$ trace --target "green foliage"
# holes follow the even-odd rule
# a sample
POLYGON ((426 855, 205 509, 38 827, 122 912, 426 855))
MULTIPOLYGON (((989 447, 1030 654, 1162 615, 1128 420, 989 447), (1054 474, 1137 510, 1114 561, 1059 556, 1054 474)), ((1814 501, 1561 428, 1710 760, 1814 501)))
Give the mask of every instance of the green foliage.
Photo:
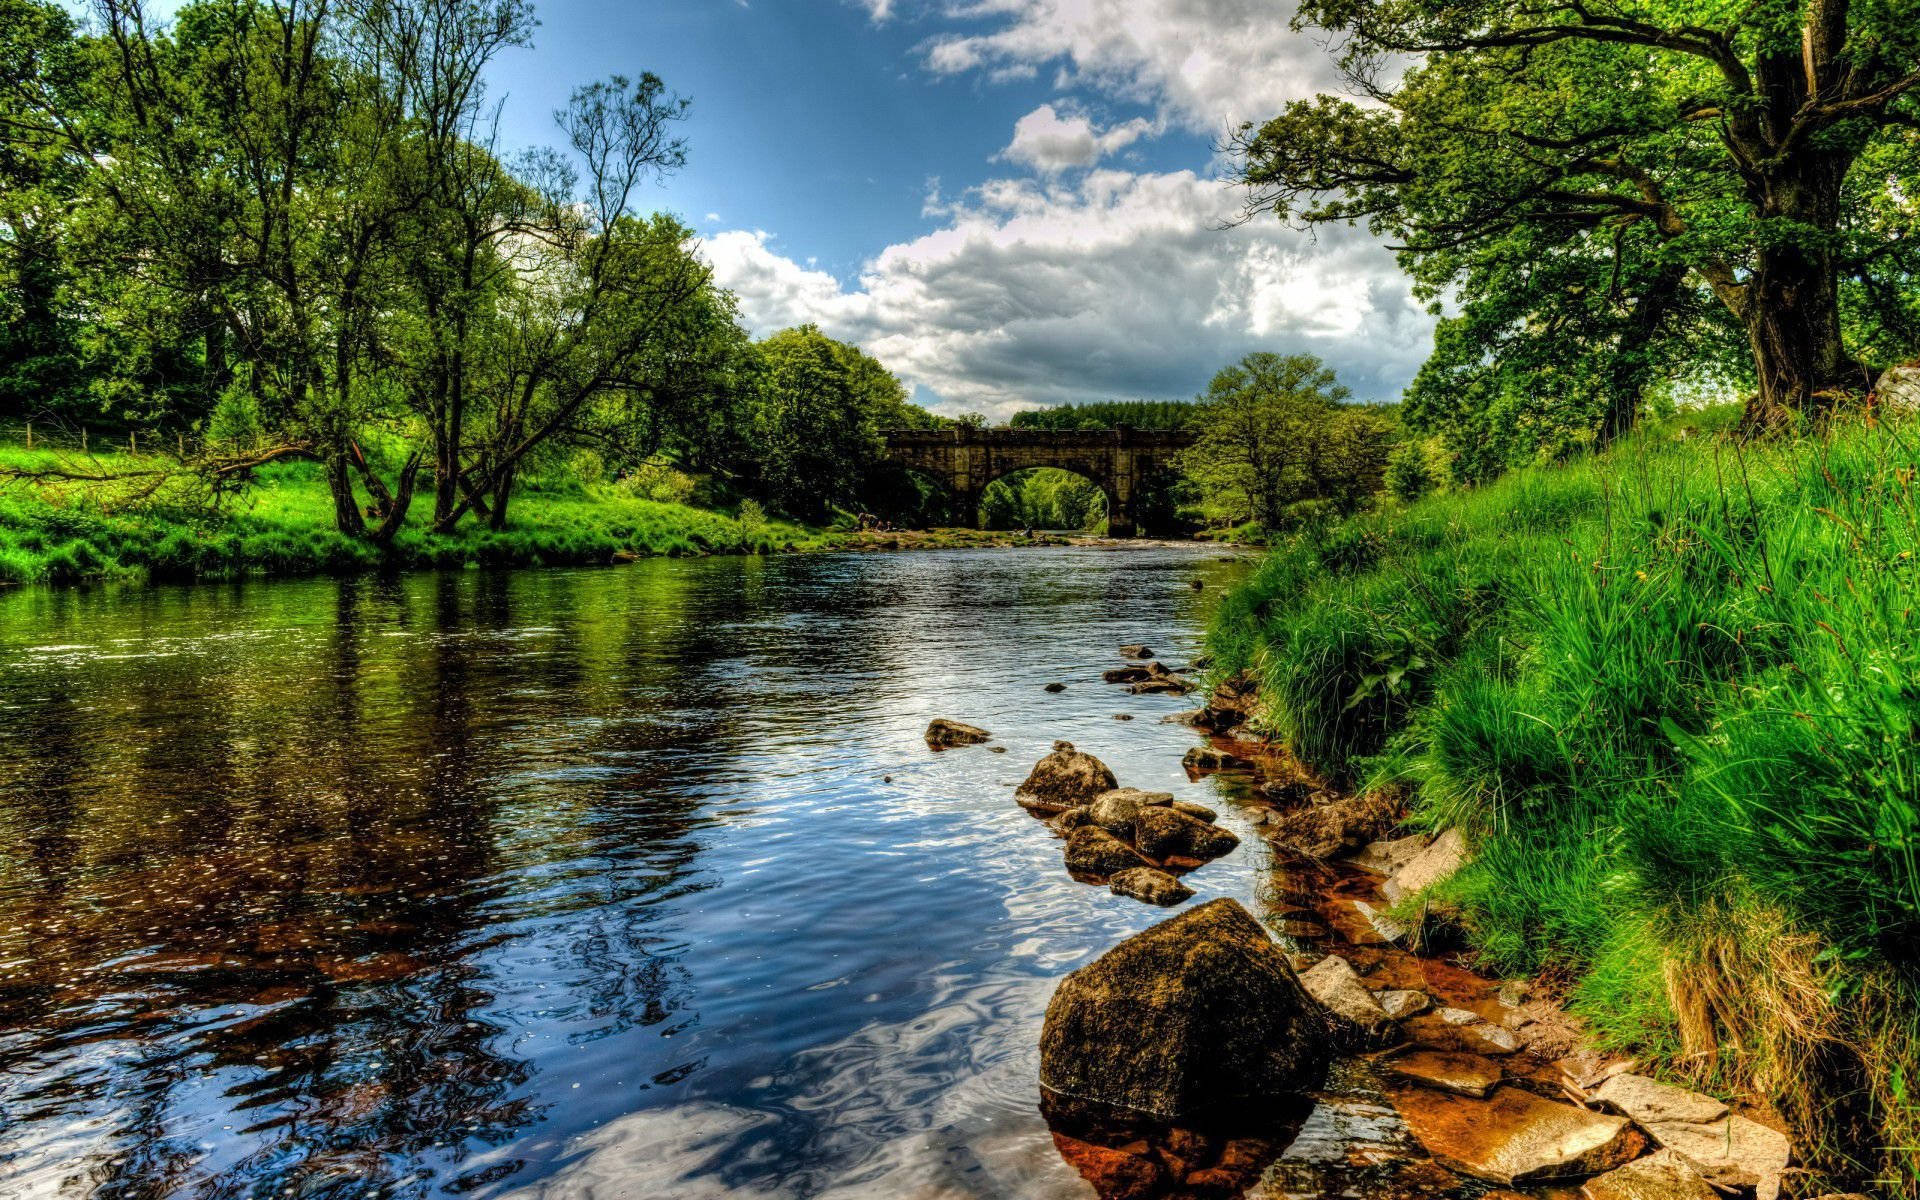
POLYGON ((1915 352, 1912 226, 1920 28, 1905 4, 1796 3, 1733 7, 1695 3, 1549 7, 1502 2, 1308 0, 1295 20, 1324 29, 1342 48, 1342 64, 1366 104, 1331 94, 1297 102, 1239 138, 1243 180, 1257 190, 1255 205, 1307 223, 1361 222, 1393 239, 1420 293, 1444 314, 1433 359, 1408 396, 1408 421, 1421 431, 1443 434, 1473 481, 1569 439, 1607 441, 1628 429, 1658 388, 1708 372, 1757 387, 1749 423, 1772 426, 1793 413, 1823 412, 1865 382, 1857 358, 1886 362, 1915 352))
MULTIPOLYGON (((768 520, 751 501, 742 504, 739 518, 639 497, 619 485, 583 484, 573 475, 560 473, 552 490, 539 480, 529 483, 510 529, 492 532, 469 524, 453 535, 439 535, 411 526, 384 549, 337 531, 323 474, 314 464, 283 464, 263 469, 257 484, 223 507, 210 507, 191 489, 112 501, 95 484, 0 485, 0 583, 62 583, 101 578, 182 580, 356 572, 372 568, 605 564, 620 554, 762 553, 817 541, 805 528, 768 520)), ((51 454, 0 447, 0 468, 44 468, 59 460, 51 454)), ((151 461, 107 454, 91 461, 103 471, 150 465, 151 461)))
POLYGON ((1073 472, 1051 468, 1040 468, 1011 474, 988 485, 981 500, 982 525, 988 529, 1092 530, 1105 524, 1106 499, 1100 487, 1073 472))
POLYGON ((1059 430, 1086 430, 1109 429, 1123 426, 1140 429, 1176 429, 1185 426, 1194 414, 1192 404, 1182 401, 1118 401, 1060 405, 1054 407, 1016 412, 1008 421, 1009 428, 1059 430))
POLYGON ((1803 1105, 1836 1083, 1793 1055, 1814 1039, 1881 1048, 1854 1061, 1876 1106, 1881 1143, 1865 1146, 1828 1126, 1826 1152, 1874 1157, 1911 1180, 1913 1113, 1894 1104, 1899 1080, 1920 1064, 1920 1045, 1908 1037, 1920 973, 1920 619, 1912 600, 1920 575, 1920 444, 1911 428, 1845 424, 1818 444, 1759 447, 1653 429, 1598 459, 1516 472, 1485 488, 1447 494, 1291 538, 1223 605, 1210 639, 1221 668, 1259 671, 1267 721, 1311 762, 1337 776, 1394 778, 1417 785, 1420 820, 1467 831, 1477 858, 1445 891, 1481 952, 1500 971, 1561 971, 1574 977, 1576 1005, 1606 1037, 1726 1082, 1753 1081, 1803 1105), (1700 989, 1734 998, 1684 1027, 1676 1013, 1698 1011, 1700 989), (1879 988, 1880 1008, 1846 1002, 1858 988, 1879 988))
POLYGON ((1214 520, 1237 524, 1252 519, 1273 530, 1289 526, 1288 508, 1300 500, 1325 499, 1348 512, 1379 490, 1392 435, 1389 419, 1378 410, 1343 404, 1349 393, 1314 356, 1256 353, 1217 373, 1192 410, 1189 427, 1198 435, 1195 445, 1183 455, 1183 471, 1198 489, 1201 510, 1214 520))

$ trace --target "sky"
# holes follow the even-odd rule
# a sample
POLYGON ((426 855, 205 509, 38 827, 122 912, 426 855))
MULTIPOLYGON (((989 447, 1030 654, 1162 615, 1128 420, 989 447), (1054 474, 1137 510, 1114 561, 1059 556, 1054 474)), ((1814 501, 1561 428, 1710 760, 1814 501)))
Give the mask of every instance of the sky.
POLYGON ((936 411, 1004 417, 1024 407, 1099 400, 1192 398, 1220 368, 1255 350, 1319 355, 1361 401, 1394 400, 1430 349, 1432 324, 1379 240, 1349 227, 1295 231, 1270 214, 1234 226, 1244 202, 1216 148, 1239 122, 1264 120, 1287 101, 1339 87, 1323 35, 1290 30, 1291 0, 538 0, 534 45, 505 53, 490 77, 507 147, 558 144, 551 115, 580 83, 651 71, 690 102, 688 165, 641 200, 682 217, 756 336, 807 321, 876 355, 936 411))

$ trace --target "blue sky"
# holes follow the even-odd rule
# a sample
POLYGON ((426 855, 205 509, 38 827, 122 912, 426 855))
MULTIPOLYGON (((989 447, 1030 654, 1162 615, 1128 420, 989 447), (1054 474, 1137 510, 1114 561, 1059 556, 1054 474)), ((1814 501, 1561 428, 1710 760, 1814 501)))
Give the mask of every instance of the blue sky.
MULTIPOLYGON (((1268 216, 1227 228, 1243 204, 1213 149, 1228 129, 1340 84, 1320 36, 1289 29, 1289 0, 539 0, 535 45, 503 55, 490 78, 508 146, 555 143, 551 114, 579 83, 651 70, 691 102, 689 165, 645 199, 692 225, 719 282, 738 297, 743 320, 758 335, 808 320, 878 356, 935 410, 1005 416, 1023 407, 1072 401, 1192 397, 1219 368, 1254 350, 1315 353, 1363 400, 1393 400, 1430 350, 1432 325, 1384 248, 1364 231, 1336 228, 1304 234, 1268 216)), ((174 0, 149 0, 164 15, 174 0)))
POLYGON ((1328 361, 1362 400, 1394 399, 1430 348, 1431 320, 1411 299, 1389 253, 1361 230, 1291 231, 1270 217, 1225 230, 1242 198, 1225 180, 1214 146, 1238 122, 1266 117, 1286 101, 1339 86, 1320 38, 1288 29, 1288 5, 1256 0, 544 0, 535 46, 505 56, 493 78, 509 144, 551 141, 551 113, 578 82, 651 70, 692 101, 689 165, 648 199, 686 219, 756 334, 808 320, 875 353, 935 409, 1004 415, 1037 404, 1104 399, 1192 397, 1218 368, 1253 350, 1315 353, 1328 361))

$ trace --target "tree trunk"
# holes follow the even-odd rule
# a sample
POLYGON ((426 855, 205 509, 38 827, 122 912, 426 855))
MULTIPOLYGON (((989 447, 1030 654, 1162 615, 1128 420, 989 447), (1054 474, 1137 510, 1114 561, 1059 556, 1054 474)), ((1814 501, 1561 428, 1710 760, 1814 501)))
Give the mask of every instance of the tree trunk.
POLYGON ((1831 240, 1838 227, 1841 186, 1851 159, 1848 155, 1804 153, 1764 182, 1759 198, 1760 217, 1778 231, 1774 242, 1759 249, 1745 284, 1741 316, 1754 360, 1758 389, 1742 420, 1751 433, 1777 428, 1799 416, 1816 417, 1830 410, 1848 387, 1859 384, 1858 368, 1847 359, 1841 332, 1837 266, 1831 240))
POLYGON ((328 450, 325 461, 327 479, 334 503, 336 526, 339 532, 357 538, 365 535, 366 527, 351 485, 353 468, 349 454, 344 445, 336 443, 328 450))
POLYGON ((497 532, 505 528, 509 500, 514 480, 515 468, 510 464, 501 468, 494 480, 491 501, 491 511, 489 515, 489 528, 497 532))
POLYGON ((1683 263, 1665 267, 1635 303, 1611 357, 1606 406, 1597 435, 1602 444, 1609 443, 1631 431, 1639 417, 1651 367, 1650 345, 1671 313, 1687 279, 1688 269, 1683 263))

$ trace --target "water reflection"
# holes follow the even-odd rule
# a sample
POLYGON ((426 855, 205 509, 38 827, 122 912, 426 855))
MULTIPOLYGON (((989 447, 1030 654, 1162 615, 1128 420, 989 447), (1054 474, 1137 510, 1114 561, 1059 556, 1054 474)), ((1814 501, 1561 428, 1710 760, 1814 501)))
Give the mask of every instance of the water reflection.
MULTIPOLYGON (((1053 1152, 1038 1113, 1032 1045, 1053 979, 1163 914, 1067 880, 1055 841, 1008 800, 1009 788, 1057 736, 1101 754, 1127 783, 1207 799, 1177 768, 1190 734, 1157 722, 1179 699, 1125 696, 1096 682, 1120 642, 1148 639, 1177 661, 1199 627, 1195 575, 1219 582, 1239 567, 1190 551, 1068 551, 647 562, 627 569, 0 595, 0 1192, 10 1196, 585 1196, 615 1186, 654 1195, 1085 1195, 1088 1189, 1053 1152), (985 723, 1011 752, 927 754, 918 733, 935 714, 985 723)), ((1246 850, 1188 877, 1202 895, 1247 894, 1254 861, 1246 850)))

